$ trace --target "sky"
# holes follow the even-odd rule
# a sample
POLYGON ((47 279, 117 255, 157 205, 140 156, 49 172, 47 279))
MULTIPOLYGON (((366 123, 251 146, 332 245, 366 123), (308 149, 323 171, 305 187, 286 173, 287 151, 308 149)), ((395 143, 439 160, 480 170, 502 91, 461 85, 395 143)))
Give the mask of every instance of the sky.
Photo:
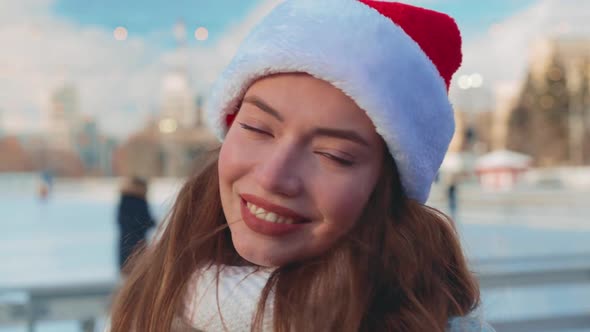
MULTIPOLYGON (((56 2, 51 11, 59 17, 77 22, 84 25, 95 25, 107 28, 113 29, 121 25, 125 26, 136 35, 149 38, 167 30, 180 18, 194 26, 205 26, 211 31, 213 39, 218 38, 232 21, 241 19, 263 1, 259 0, 178 0, 173 2, 160 0, 132 1, 104 0, 60 0, 56 2)), ((405 2, 423 6, 448 13, 456 19, 465 37, 469 38, 485 30, 487 26, 498 22, 502 19, 532 4, 535 0, 489 0, 485 1, 459 0, 416 0, 405 2)), ((161 38, 158 42, 168 46, 174 46, 170 39, 161 38)))
POLYGON ((112 30, 119 26, 125 26, 131 35, 145 38, 166 48, 172 47, 176 45, 173 38, 170 38, 169 32, 172 26, 179 20, 183 20, 187 26, 187 30, 194 30, 200 26, 206 27, 210 34, 209 42, 216 42, 231 23, 241 20, 261 2, 256 0, 179 0, 171 1, 157 0, 131 1, 109 0, 57 0, 51 9, 52 15, 84 25, 93 25, 112 30))
MULTIPOLYGON (((206 96, 208 88, 231 58, 241 40, 254 25, 276 4, 277 0, 178 0, 174 1, 152 0, 0 0, 0 126, 0 133, 42 132, 47 129, 47 114, 51 92, 65 84, 74 84, 78 90, 81 112, 98 119, 101 130, 110 135, 123 137, 142 127, 146 120, 157 114, 162 98, 162 80, 171 69, 180 63, 185 65, 191 78, 191 89, 198 95, 206 96), (184 22, 186 39, 184 52, 179 53, 173 27, 180 20, 184 22), (206 39, 196 40, 195 31, 199 26, 207 29, 206 39), (126 29, 125 38, 116 38, 114 31, 118 26, 126 29)), ((455 18, 462 32, 464 57, 463 66, 455 77, 477 73, 483 76, 483 89, 477 89, 476 99, 489 99, 498 85, 517 82, 525 71, 531 42, 541 36, 565 31, 573 33, 580 32, 590 36, 589 22, 579 13, 590 12, 590 0, 413 0, 405 2, 445 12, 455 18)), ((475 99, 456 88, 456 78, 451 87, 451 99, 457 104, 475 99)))

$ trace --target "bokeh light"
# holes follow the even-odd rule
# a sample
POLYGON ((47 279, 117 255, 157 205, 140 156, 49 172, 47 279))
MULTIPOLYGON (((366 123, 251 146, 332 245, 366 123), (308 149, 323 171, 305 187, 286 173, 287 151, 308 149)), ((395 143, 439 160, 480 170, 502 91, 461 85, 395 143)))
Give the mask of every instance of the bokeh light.
POLYGON ((204 27, 200 27, 196 29, 194 34, 196 39, 200 41, 204 41, 208 39, 208 30, 204 27))
POLYGON ((128 36, 128 32, 126 28, 121 26, 119 26, 113 31, 113 35, 116 40, 118 41, 122 41, 126 40, 128 36))
POLYGON ((466 75, 462 75, 459 77, 458 84, 460 89, 466 90, 472 88, 478 88, 482 86, 483 84, 483 78, 481 74, 477 73, 472 73, 474 74, 466 75))
POLYGON ((483 78, 480 73, 475 73, 471 75, 470 74, 471 87, 476 88, 478 88, 482 86, 483 82, 483 78))
POLYGON ((178 127, 177 121, 171 118, 165 118, 160 121, 158 126, 161 133, 172 133, 176 131, 178 127))

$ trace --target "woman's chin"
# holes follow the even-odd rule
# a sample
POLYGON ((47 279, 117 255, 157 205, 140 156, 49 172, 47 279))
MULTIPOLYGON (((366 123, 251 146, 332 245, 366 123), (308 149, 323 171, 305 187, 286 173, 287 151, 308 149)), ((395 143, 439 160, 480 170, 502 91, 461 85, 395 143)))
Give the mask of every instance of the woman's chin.
POLYGON ((239 255, 244 259, 249 262, 256 265, 264 267, 278 267, 287 264, 289 261, 279 253, 271 249, 265 250, 258 246, 254 246, 253 243, 241 245, 239 241, 238 243, 234 242, 234 246, 239 255))
POLYGON ((237 238, 232 237, 233 244, 238 254, 247 261, 253 264, 264 267, 278 267, 287 264, 292 261, 292 255, 285 251, 285 248, 277 248, 274 244, 267 243, 263 240, 256 240, 238 236, 237 238))
POLYGON ((244 222, 230 224, 231 237, 233 245, 237 252, 242 258, 251 263, 259 266, 268 267, 276 267, 288 263, 288 254, 285 250, 285 244, 271 237, 263 236, 249 229, 244 222))

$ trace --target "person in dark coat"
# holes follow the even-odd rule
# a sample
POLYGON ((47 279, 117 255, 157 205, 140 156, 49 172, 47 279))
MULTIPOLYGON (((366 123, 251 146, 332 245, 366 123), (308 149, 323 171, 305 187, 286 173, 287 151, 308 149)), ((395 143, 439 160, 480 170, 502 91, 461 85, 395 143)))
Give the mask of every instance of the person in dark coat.
POLYGON ((458 206, 457 193, 457 183, 458 182, 454 181, 448 185, 447 190, 447 194, 449 210, 451 216, 454 221, 457 221, 457 210, 458 206))
POLYGON ((119 270, 122 271, 126 262, 135 249, 146 240, 147 233, 155 224, 150 212, 146 196, 148 187, 147 181, 138 177, 132 177, 126 180, 122 187, 120 199, 117 211, 117 221, 119 229, 119 235, 118 258, 119 270))

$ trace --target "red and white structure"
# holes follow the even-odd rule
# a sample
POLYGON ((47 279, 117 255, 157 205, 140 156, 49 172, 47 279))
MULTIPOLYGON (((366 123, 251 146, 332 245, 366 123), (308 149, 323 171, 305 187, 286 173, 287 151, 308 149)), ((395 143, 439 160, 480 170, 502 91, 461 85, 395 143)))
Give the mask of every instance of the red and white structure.
POLYGON ((503 191, 513 189, 522 177, 522 176, 530 167, 531 161, 531 157, 517 152, 506 150, 497 150, 481 157, 476 161, 475 170, 481 186, 486 190, 499 191, 503 191))

